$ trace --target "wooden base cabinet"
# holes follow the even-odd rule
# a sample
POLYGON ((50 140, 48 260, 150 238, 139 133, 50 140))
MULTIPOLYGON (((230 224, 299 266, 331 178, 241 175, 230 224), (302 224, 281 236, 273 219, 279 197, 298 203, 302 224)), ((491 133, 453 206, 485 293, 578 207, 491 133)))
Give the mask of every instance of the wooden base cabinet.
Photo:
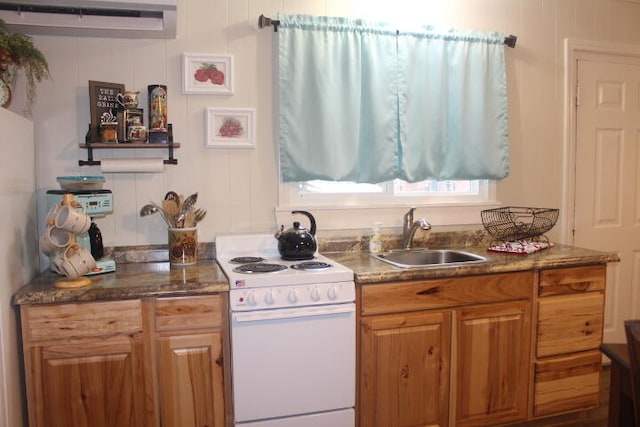
POLYGON ((417 312, 412 313, 374 316, 361 320, 361 354, 365 356, 361 360, 361 413, 360 426, 446 426, 448 421, 449 375, 451 313, 437 313, 417 312))
POLYGON ((144 343, 142 331, 142 305, 140 301, 116 301, 76 304, 61 304, 37 306, 25 306, 21 307, 29 422, 30 427, 107 427, 122 425, 140 427, 154 424, 153 403, 147 397, 153 397, 151 373, 144 362, 144 343))
POLYGON ((160 387, 160 406, 162 427, 224 427, 225 411, 222 336, 222 318, 219 314, 222 309, 222 300, 218 298, 209 299, 187 298, 173 298, 158 300, 156 313, 159 355, 158 359, 160 387))
POLYGON ((360 310, 359 395, 359 427, 460 426, 483 426, 526 419, 529 393, 531 310, 534 280, 533 272, 517 273, 360 286, 358 301, 360 310), (407 312, 400 311, 403 306, 408 308, 407 312))
POLYGON ((146 426, 144 418, 145 395, 143 376, 144 367, 142 361, 141 341, 137 338, 129 339, 113 338, 104 340, 79 340, 64 344, 47 344, 31 348, 30 359, 34 371, 33 385, 37 409, 30 425, 41 426, 84 426, 88 427, 133 426, 146 426))
POLYGON ((221 295, 197 297, 21 306, 29 426, 34 427, 120 427, 196 426, 223 427, 225 422, 225 408, 223 364, 223 313, 224 301, 221 295))
POLYGON ((599 403, 599 392, 601 361, 601 354, 598 349, 602 341, 604 312, 604 297, 606 273, 606 265, 546 270, 541 272, 537 303, 538 308, 536 357, 535 366, 534 417, 542 417, 563 413, 579 411, 597 407, 599 403))
POLYGON ((456 311, 457 318, 456 349, 457 356, 456 371, 456 398, 453 403, 456 407, 456 426, 481 426, 494 425, 506 422, 523 421, 527 419, 530 357, 530 347, 531 303, 527 301, 510 302, 462 308, 456 311))

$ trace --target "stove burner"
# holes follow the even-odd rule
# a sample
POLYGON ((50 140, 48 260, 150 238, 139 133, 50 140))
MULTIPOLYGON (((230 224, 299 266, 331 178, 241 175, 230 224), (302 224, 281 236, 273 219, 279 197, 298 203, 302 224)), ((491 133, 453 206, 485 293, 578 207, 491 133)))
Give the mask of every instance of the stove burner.
POLYGON ((302 270, 314 270, 316 271, 320 270, 324 270, 332 267, 332 265, 325 262, 317 261, 308 261, 292 265, 291 268, 302 270))
POLYGON ((264 258, 255 256, 244 256, 240 257, 237 257, 230 260, 230 262, 236 264, 240 264, 257 263, 265 260, 264 258))
POLYGON ((288 268, 284 265, 279 264, 261 263, 250 263, 248 264, 243 264, 237 267, 233 268, 233 272, 243 273, 254 274, 275 272, 282 271, 288 268))

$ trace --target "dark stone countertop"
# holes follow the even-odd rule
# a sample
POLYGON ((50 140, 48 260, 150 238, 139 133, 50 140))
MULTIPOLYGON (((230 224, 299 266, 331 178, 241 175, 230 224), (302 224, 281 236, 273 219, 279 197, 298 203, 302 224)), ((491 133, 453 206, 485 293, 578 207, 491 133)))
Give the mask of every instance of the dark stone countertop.
MULTIPOLYGON (((166 246, 115 247, 107 249, 107 254, 117 262, 116 272, 90 276, 92 283, 86 287, 74 289, 59 289, 54 287, 54 282, 64 277, 50 272, 44 272, 13 295, 13 304, 17 305, 128 299, 163 296, 182 296, 227 292, 229 288, 227 279, 214 260, 215 247, 213 243, 200 244, 199 252, 203 257, 197 265, 185 267, 170 267, 166 246)), ((397 281, 431 279, 456 276, 488 274, 619 262, 618 254, 611 252, 603 252, 563 245, 558 245, 530 255, 499 254, 487 251, 488 243, 485 233, 477 230, 457 233, 435 233, 426 236, 428 240, 416 239, 416 248, 423 247, 437 248, 442 247, 458 249, 485 256, 488 262, 455 266, 402 269, 372 258, 365 249, 368 242, 366 238, 352 236, 339 239, 335 238, 318 241, 321 253, 353 269, 357 285, 397 281)), ((384 236, 385 248, 400 247, 397 236, 384 236)))
POLYGON ((31 282, 16 292, 13 296, 13 304, 17 305, 91 301, 133 299, 148 297, 161 297, 211 294, 228 291, 228 281, 213 259, 202 259, 196 265, 183 267, 171 267, 169 262, 146 262, 117 264, 116 271, 112 273, 88 276, 93 282, 89 285, 81 288, 71 289, 59 289, 54 287, 54 283, 64 277, 47 271, 38 276, 31 282))
POLYGON ((399 281, 413 280, 434 279, 455 276, 465 276, 567 267, 595 264, 602 264, 619 261, 618 254, 611 252, 603 252, 563 245, 556 245, 551 248, 527 255, 505 254, 487 251, 487 246, 468 246, 455 248, 487 257, 487 262, 466 264, 455 266, 416 268, 400 268, 373 258, 366 252, 345 252, 323 253, 327 256, 354 270, 356 284, 366 284, 399 281))

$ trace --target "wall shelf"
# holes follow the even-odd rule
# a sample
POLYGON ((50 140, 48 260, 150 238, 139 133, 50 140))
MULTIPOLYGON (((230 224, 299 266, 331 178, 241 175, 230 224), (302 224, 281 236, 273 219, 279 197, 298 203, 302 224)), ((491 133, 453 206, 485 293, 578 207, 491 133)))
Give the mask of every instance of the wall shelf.
MULTIPOLYGON (((163 160, 163 164, 168 164, 177 165, 178 161, 174 156, 174 149, 180 148, 180 143, 174 143, 173 138, 171 124, 169 128, 168 143, 131 143, 125 142, 119 143, 87 142, 79 144, 79 147, 87 150, 87 160, 79 160, 78 162, 79 166, 97 166, 101 164, 100 160, 95 160, 93 150, 100 149, 164 149, 168 150, 168 158, 163 160)), ((91 128, 87 134, 86 139, 89 139, 91 134, 91 128)))

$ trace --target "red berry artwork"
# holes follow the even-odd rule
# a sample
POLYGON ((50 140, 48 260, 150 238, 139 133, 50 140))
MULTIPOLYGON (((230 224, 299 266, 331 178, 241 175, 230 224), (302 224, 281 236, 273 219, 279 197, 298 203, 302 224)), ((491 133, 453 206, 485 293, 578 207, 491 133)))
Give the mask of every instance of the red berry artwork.
POLYGON ((223 85, 225 81, 225 74, 217 68, 215 64, 211 63, 201 63, 199 67, 194 74, 194 79, 199 82, 203 83, 209 81, 215 85, 223 85))
POLYGON ((223 124, 219 127, 218 132, 219 136, 224 137, 232 137, 230 138, 242 136, 244 130, 241 123, 237 118, 231 117, 224 117, 223 124))

